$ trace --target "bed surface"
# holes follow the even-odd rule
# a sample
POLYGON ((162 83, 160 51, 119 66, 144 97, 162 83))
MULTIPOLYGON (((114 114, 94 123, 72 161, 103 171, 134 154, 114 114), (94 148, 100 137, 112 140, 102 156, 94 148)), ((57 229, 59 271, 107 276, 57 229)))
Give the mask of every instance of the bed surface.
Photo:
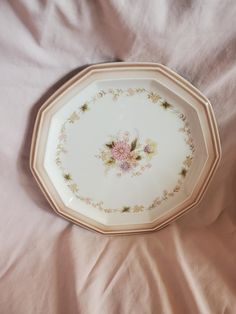
POLYGON ((17 1, 0 1, 0 140, 0 314, 72 313, 95 314, 191 313, 234 314, 236 307, 236 249, 236 138, 236 29, 235 25, 236 7, 235 1, 140 1, 107 0, 87 1, 17 1), (160 231, 142 235, 120 236, 106 236, 80 228, 61 218, 53 212, 35 182, 29 170, 29 154, 32 131, 36 114, 41 105, 58 87, 88 64, 114 61, 118 60, 155 62, 163 63, 187 79, 210 99, 217 119, 222 145, 222 161, 201 203, 182 218, 160 231))

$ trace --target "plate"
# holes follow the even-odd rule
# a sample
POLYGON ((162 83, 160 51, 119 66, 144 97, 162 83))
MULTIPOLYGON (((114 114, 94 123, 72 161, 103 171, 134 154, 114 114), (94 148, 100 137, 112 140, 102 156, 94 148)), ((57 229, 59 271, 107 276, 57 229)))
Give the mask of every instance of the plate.
POLYGON ((32 172, 51 205, 58 214, 82 226, 104 233, 128 233, 149 231, 159 229, 183 214, 199 202, 219 162, 221 153, 219 137, 212 108, 208 100, 200 92, 184 79, 163 65, 146 63, 113 63, 94 65, 86 68, 61 87, 39 110, 35 124, 32 142, 30 164, 32 172))

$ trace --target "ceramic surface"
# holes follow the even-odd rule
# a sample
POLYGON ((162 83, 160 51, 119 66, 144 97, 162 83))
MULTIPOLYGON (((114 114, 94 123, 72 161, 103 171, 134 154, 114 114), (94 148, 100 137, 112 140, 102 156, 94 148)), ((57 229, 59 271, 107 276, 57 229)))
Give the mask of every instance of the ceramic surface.
POLYGON ((186 81, 162 65, 154 64, 135 64, 118 63, 91 66, 80 73, 59 90, 40 110, 36 122, 31 151, 31 168, 40 186, 53 207, 58 213, 75 222, 104 233, 125 233, 152 230, 163 226, 186 211, 199 201, 219 161, 220 155, 220 142, 212 109, 207 99, 186 81))

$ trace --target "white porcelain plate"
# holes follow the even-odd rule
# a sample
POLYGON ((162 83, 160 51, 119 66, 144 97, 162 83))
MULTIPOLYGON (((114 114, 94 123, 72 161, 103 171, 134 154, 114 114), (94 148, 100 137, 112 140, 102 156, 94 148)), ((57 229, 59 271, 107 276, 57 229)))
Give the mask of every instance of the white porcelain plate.
POLYGON ((39 184, 53 207, 58 213, 75 222, 105 233, 123 233, 154 230, 163 226, 196 204, 200 199, 219 160, 220 154, 220 143, 213 112, 208 100, 197 90, 182 78, 162 65, 152 64, 138 64, 115 63, 90 66, 71 80, 46 102, 39 112, 36 122, 32 144, 31 159, 31 168, 39 184))

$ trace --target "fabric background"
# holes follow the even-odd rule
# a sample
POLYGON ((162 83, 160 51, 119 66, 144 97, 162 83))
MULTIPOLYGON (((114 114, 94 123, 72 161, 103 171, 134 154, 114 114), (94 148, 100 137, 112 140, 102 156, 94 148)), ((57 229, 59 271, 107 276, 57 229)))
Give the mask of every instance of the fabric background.
POLYGON ((93 314, 194 313, 236 314, 236 190, 236 31, 236 2, 232 0, 125 0, 41 0, 0 0, 0 204, 0 314, 72 313, 93 314), (211 100, 217 119, 222 143, 223 157, 219 168, 204 198, 199 205, 184 217, 160 231, 145 235, 121 236, 105 236, 86 230, 67 222, 53 212, 29 172, 29 153, 32 130, 36 113, 43 102, 58 87, 82 67, 89 64, 116 60, 133 61, 149 61, 163 63, 187 79, 204 93, 211 100))

